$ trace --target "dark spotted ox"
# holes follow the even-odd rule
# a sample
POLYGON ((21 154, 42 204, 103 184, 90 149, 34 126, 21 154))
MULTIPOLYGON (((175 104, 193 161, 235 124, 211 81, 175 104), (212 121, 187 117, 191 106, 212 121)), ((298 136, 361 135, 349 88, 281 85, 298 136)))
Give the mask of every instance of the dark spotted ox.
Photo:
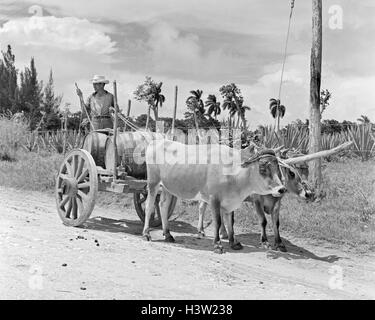
MULTIPOLYGON (((267 222, 266 215, 267 214, 271 216, 275 241, 274 246, 276 250, 285 252, 286 248, 281 239, 279 232, 279 218, 281 202, 282 197, 274 197, 271 195, 265 195, 253 194, 247 197, 245 201, 250 201, 254 205, 261 229, 261 238, 260 240, 262 245, 267 248, 271 248, 267 238, 266 229, 267 222)), ((308 200, 312 199, 313 195, 312 189, 309 186, 302 178, 299 170, 285 163, 280 159, 280 165, 283 176, 284 184, 288 191, 289 192, 297 195, 303 199, 308 200)), ((198 237, 204 236, 203 220, 205 211, 207 207, 206 203, 200 202, 199 207, 198 237)), ((220 233, 222 238, 226 238, 227 236, 225 228, 223 224, 220 233)), ((233 229, 234 217, 233 212, 232 211, 231 224, 233 229)))
POLYGON ((286 190, 281 181, 281 172, 277 158, 273 150, 265 150, 245 159, 241 159, 241 151, 227 146, 217 144, 207 145, 188 145, 166 140, 158 140, 151 143, 146 150, 147 177, 148 181, 148 195, 146 203, 145 222, 142 236, 147 240, 151 240, 149 229, 149 223, 158 190, 162 186, 160 205, 163 232, 166 241, 173 242, 174 240, 168 228, 168 208, 173 195, 179 198, 199 200, 211 205, 214 224, 214 251, 221 254, 223 250, 219 235, 222 216, 227 225, 230 248, 237 250, 243 246, 235 240, 232 225, 229 221, 232 212, 239 207, 249 194, 255 193, 264 195, 271 194, 276 197, 282 196, 286 190))

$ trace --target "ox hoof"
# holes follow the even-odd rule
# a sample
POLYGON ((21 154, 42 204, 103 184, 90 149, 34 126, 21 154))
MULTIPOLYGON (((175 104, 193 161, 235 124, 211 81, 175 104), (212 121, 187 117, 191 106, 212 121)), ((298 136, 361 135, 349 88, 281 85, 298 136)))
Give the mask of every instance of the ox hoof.
POLYGON ((220 238, 223 239, 228 239, 228 234, 226 233, 222 233, 224 234, 220 234, 220 238))
POLYGON ((264 241, 266 242, 262 242, 261 245, 263 248, 269 250, 267 249, 272 249, 272 247, 269 243, 268 241, 264 241))
POLYGON ((203 231, 199 231, 197 235, 198 240, 199 239, 201 239, 205 238, 205 233, 203 231))
POLYGON ((235 250, 239 250, 243 249, 243 247, 241 243, 239 242, 235 243, 230 244, 231 249, 235 250))
POLYGON ((283 244, 276 245, 276 249, 275 247, 276 251, 284 252, 287 252, 287 250, 284 244, 283 244))
POLYGON ((165 242, 174 243, 175 241, 175 240, 172 235, 168 234, 169 235, 165 236, 165 242))
POLYGON ((143 240, 147 241, 151 241, 151 236, 147 234, 146 234, 142 236, 143 240))
POLYGON ((214 253, 221 254, 225 253, 224 252, 224 250, 223 246, 219 245, 216 245, 214 248, 214 253))

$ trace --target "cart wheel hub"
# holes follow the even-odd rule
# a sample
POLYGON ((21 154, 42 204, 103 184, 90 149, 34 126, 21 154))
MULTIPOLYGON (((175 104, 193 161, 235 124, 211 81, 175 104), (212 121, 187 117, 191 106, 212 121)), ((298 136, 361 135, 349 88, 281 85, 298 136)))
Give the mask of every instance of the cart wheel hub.
POLYGON ((70 195, 68 196, 73 197, 77 195, 78 191, 78 183, 76 179, 68 178, 69 179, 64 179, 62 183, 63 194, 70 195))

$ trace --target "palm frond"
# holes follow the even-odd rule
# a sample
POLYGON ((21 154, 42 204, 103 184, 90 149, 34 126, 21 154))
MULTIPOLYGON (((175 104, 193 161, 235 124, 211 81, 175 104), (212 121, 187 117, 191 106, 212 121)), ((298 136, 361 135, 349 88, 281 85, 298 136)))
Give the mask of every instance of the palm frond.
POLYGON ((280 105, 279 108, 279 115, 282 119, 284 117, 286 109, 284 105, 280 105))

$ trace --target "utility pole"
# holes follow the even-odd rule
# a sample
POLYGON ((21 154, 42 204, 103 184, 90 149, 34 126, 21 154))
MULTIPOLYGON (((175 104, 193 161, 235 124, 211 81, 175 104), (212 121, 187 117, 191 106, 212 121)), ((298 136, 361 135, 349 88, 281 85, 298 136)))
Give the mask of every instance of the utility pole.
MULTIPOLYGON (((311 154, 320 151, 321 143, 321 125, 320 102, 321 71, 322 57, 322 0, 312 0, 312 43, 310 67, 310 104, 309 139, 309 153, 311 154)), ((321 166, 321 158, 310 161, 310 179, 315 187, 320 188, 322 179, 321 166)))

